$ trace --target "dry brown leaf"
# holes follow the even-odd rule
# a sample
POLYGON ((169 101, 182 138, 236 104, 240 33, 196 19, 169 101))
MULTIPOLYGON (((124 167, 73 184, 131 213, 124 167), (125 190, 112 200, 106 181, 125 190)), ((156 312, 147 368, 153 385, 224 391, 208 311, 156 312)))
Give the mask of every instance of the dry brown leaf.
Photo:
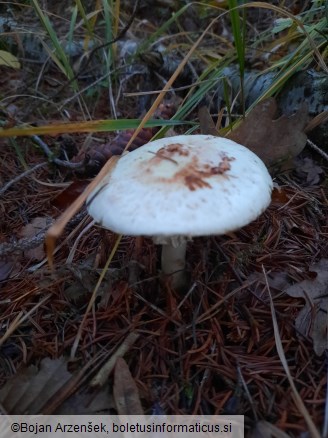
POLYGON ((136 384, 131 374, 128 366, 124 359, 119 357, 116 362, 114 374, 114 385, 113 392, 117 410, 118 415, 142 415, 144 414, 139 395, 138 389, 136 384))
POLYGON ((202 134, 208 135, 212 135, 220 137, 220 135, 216 128, 216 127, 210 114, 208 108, 204 105, 199 108, 198 112, 198 116, 201 130, 202 134))
POLYGON ((304 132, 306 133, 311 131, 317 127, 318 126, 327 122, 328 122, 328 111, 323 111, 312 119, 309 122, 306 126, 304 132))
MULTIPOLYGON (((42 217, 35 217, 31 222, 26 225, 22 227, 19 234, 21 238, 25 238, 32 239, 36 237, 40 233, 44 233, 46 229, 47 229, 51 222, 50 218, 42 217)), ((43 243, 38 246, 24 251, 25 258, 26 257, 37 261, 41 261, 45 256, 44 246, 43 243)))
POLYGON ((274 98, 269 98, 256 105, 241 124, 237 128, 227 135, 228 138, 247 147, 260 157, 268 167, 279 165, 298 155, 304 149, 307 139, 304 130, 308 121, 308 113, 306 105, 302 105, 300 109, 293 115, 289 117, 284 115, 275 120, 277 109, 277 104, 274 98))
POLYGON ((66 361, 62 358, 53 360, 48 358, 41 360, 40 369, 34 366, 30 366, 21 370, 9 380, 0 391, 0 402, 7 413, 11 415, 36 414, 42 413, 42 408, 46 403, 61 387, 65 386, 66 382, 71 378, 71 374, 67 370, 67 366, 66 361))
POLYGON ((295 325, 299 332, 307 336, 311 336, 313 343, 315 353, 320 356, 324 353, 328 346, 327 338, 328 320, 327 316, 328 310, 328 259, 321 259, 319 262, 311 267, 309 271, 317 274, 313 280, 305 280, 288 287, 285 291, 289 296, 305 298, 305 305, 296 318, 295 325))

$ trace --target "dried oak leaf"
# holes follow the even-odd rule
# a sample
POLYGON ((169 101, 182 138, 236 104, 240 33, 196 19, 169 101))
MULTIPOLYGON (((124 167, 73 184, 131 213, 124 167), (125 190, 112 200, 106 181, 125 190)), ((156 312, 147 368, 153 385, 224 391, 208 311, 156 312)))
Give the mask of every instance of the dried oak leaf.
POLYGON ((308 114, 307 105, 303 104, 297 112, 289 117, 284 115, 274 120, 277 113, 277 104, 275 98, 268 98, 255 106, 251 111, 243 122, 233 131, 226 136, 228 138, 247 147, 260 157, 265 164, 269 167, 274 166, 274 167, 286 162, 300 153, 305 146, 307 139, 304 130, 308 122, 308 114))
POLYGON ((201 133, 205 135, 209 135, 220 136, 220 134, 216 128, 216 127, 207 107, 203 105, 199 107, 198 112, 198 116, 201 132, 201 133))
POLYGON ((285 291, 289 296, 296 297, 300 297, 305 299, 305 305, 296 318, 295 325, 299 332, 312 338, 315 353, 320 356, 327 349, 328 345, 327 331, 328 329, 328 320, 327 316, 328 310, 328 259, 322 259, 310 268, 310 272, 315 274, 314 280, 307 279, 288 287, 285 291))
POLYGON ((58 390, 65 386, 72 375, 67 371, 67 366, 66 361, 62 358, 53 360, 48 358, 41 360, 40 369, 35 366, 30 366, 21 370, 9 380, 0 391, 0 403, 8 414, 13 415, 22 415, 27 414, 32 415, 42 413, 42 408, 58 390))
POLYGON ((115 366, 114 377, 114 383, 113 392, 117 410, 118 415, 143 415, 144 413, 141 403, 137 386, 130 372, 129 368, 127 364, 123 358, 119 357, 116 362, 115 366))

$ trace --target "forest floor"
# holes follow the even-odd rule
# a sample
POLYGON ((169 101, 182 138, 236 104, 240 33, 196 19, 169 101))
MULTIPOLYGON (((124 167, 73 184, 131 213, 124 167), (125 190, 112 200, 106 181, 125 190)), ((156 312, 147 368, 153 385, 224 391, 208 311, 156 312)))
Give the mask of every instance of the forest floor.
MULTIPOLYGON (((1 123, 4 131, 27 123, 31 128, 51 124, 55 130, 47 134, 2 138, 0 164, 0 403, 4 413, 68 413, 81 414, 142 412, 159 414, 244 415, 247 437, 271 436, 269 424, 276 427, 276 436, 310 437, 311 421, 321 433, 327 430, 327 355, 328 267, 328 202, 327 163, 323 144, 318 144, 319 151, 307 145, 288 164, 273 174, 275 185, 270 206, 257 220, 230 235, 198 237, 187 243, 187 266, 190 285, 183 294, 173 290, 160 274, 158 246, 146 237, 118 236, 93 224, 84 206, 68 223, 56 244, 53 269, 49 268, 44 241, 47 231, 81 193, 107 159, 114 153, 122 152, 134 131, 62 133, 58 124, 104 119, 141 119, 158 95, 151 92, 161 89, 168 80, 164 70, 155 77, 143 63, 119 66, 118 71, 124 71, 124 79, 111 82, 95 75, 98 59, 93 56, 80 76, 69 81, 54 61, 33 59, 26 48, 26 59, 19 55, 23 35, 16 31, 20 69, 0 64, 1 123), (110 256, 109 268, 103 270, 110 256)), ((143 33, 148 37, 177 11, 171 2, 154 2, 162 22, 157 22, 146 6, 136 13, 122 2, 121 19, 124 24, 134 17, 128 31, 117 42, 112 55, 133 53, 136 41, 141 42, 143 33)), ((197 12, 187 9, 162 38, 163 44, 185 44, 198 27, 203 31, 213 15, 207 16, 205 8, 197 12)), ((183 73, 173 94, 159 105, 153 118, 167 122, 189 98, 195 77, 184 78, 183 73)), ((37 21, 34 9, 15 5, 11 12, 15 20, 37 21)), ((231 48, 231 31, 226 16, 212 32, 225 34, 231 48)), ((154 128, 140 130, 137 138, 143 145, 158 131, 154 128)), ((213 62, 215 37, 211 34, 204 49, 213 62)), ((191 123, 199 122, 196 105, 184 119, 191 123)), ((69 24, 69 18, 57 10, 53 19, 69 24)), ((181 124, 171 128, 170 134, 185 132, 187 128, 181 124)), ((195 59, 186 74, 197 74, 198 65, 195 59)), ((295 2, 291 2, 290 13, 298 13, 295 2)), ((170 60, 175 69, 180 53, 170 60)), ((85 60, 74 59, 76 70, 85 60)), ((221 40, 218 50, 223 57, 224 44, 221 40)), ((16 32, 11 24, 10 39, 16 32)), ((264 17, 270 23, 270 15, 264 17)))

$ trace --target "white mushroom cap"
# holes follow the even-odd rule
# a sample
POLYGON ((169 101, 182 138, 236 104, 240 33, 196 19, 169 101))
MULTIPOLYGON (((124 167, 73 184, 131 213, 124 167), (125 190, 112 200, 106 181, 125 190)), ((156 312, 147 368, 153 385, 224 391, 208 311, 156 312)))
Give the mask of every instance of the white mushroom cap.
POLYGON ((147 144, 121 157, 113 170, 88 197, 87 206, 89 213, 102 226, 120 234, 163 237, 164 242, 166 236, 193 236, 220 235, 240 228, 254 220, 264 211, 271 202, 272 180, 263 162, 248 149, 228 139, 205 135, 182 135, 157 140, 147 144))

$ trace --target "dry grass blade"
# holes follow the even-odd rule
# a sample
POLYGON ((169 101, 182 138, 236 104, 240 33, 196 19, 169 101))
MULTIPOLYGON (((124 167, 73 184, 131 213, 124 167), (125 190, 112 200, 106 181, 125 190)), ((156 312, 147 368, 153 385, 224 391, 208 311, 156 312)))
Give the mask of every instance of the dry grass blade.
MULTIPOLYGON (((110 172, 115 165, 119 157, 111 157, 94 180, 90 184, 82 195, 74 202, 70 208, 66 210, 63 214, 49 230, 46 237, 47 254, 50 267, 53 268, 53 262, 52 255, 55 248, 56 239, 61 235, 67 223, 81 207, 89 194, 103 178, 108 172, 110 172)), ((221 16, 214 18, 211 22, 193 45, 176 70, 166 84, 161 92, 158 96, 149 110, 144 117, 127 144, 123 152, 129 149, 130 146, 158 107, 163 99, 167 91, 169 90, 176 79, 201 41, 212 26, 221 16)))
POLYGON ((300 20, 294 15, 286 10, 274 5, 271 5, 265 2, 252 2, 238 7, 257 8, 271 9, 279 14, 284 15, 291 19, 291 20, 297 24, 304 34, 308 40, 309 44, 317 58, 318 62, 323 70, 328 74, 328 68, 321 54, 311 36, 304 25, 301 20, 300 20))
MULTIPOLYGON (((89 194, 103 178, 107 173, 111 171, 119 158, 117 157, 111 157, 94 180, 90 184, 82 195, 74 202, 70 208, 66 210, 63 214, 49 230, 46 237, 47 254, 50 267, 53 267, 52 255, 55 248, 56 239, 60 236, 64 228, 67 223, 81 207, 89 194)), ((151 107, 142 120, 138 128, 137 128, 127 144, 123 152, 127 150, 133 142, 147 122, 151 117, 163 99, 166 93, 170 88, 180 73, 199 44, 213 24, 220 17, 216 17, 209 25, 194 44, 177 69, 168 81, 163 89, 151 107)))
POLYGON ((19 181, 23 178, 24 178, 28 176, 32 173, 39 169, 44 167, 48 165, 48 163, 47 162, 43 162, 41 163, 40 163, 20 174, 16 177, 11 180, 2 187, 1 186, 0 192, 0 196, 2 196, 11 186, 19 181))
POLYGON ((288 380, 292 390, 294 401, 297 407, 302 414, 306 422, 310 432, 312 438, 320 438, 320 434, 312 420, 298 392, 293 379, 290 373, 288 364, 286 359, 281 340, 273 302, 267 277, 266 272, 262 264, 262 269, 265 279, 267 289, 269 297, 273 324, 276 347, 280 360, 282 364, 288 380))
POLYGON ((190 58, 198 46, 212 26, 217 21, 221 18, 222 14, 221 14, 210 22, 210 23, 192 46, 177 68, 155 100, 151 107, 145 115, 140 124, 132 136, 125 148, 125 151, 129 149, 130 146, 138 135, 141 130, 152 116, 162 101, 165 95, 170 89, 173 84, 179 75, 183 70, 190 58))
POLYGON ((102 169, 94 180, 89 184, 85 190, 73 203, 59 218, 49 229, 46 235, 46 239, 47 255, 49 264, 52 269, 53 267, 53 253, 55 249, 56 239, 60 236, 69 220, 77 213, 82 206, 85 201, 87 197, 91 192, 103 178, 107 173, 111 172, 117 161, 119 157, 113 155, 108 161, 102 169))
POLYGON ((304 130, 305 134, 309 132, 318 126, 328 121, 328 111, 323 111, 312 119, 306 126, 304 130))
POLYGON ((118 358, 123 356, 132 346, 135 343, 139 336, 137 333, 130 333, 118 348, 116 351, 99 371, 93 379, 90 384, 92 387, 104 385, 110 374, 114 368, 118 358))

